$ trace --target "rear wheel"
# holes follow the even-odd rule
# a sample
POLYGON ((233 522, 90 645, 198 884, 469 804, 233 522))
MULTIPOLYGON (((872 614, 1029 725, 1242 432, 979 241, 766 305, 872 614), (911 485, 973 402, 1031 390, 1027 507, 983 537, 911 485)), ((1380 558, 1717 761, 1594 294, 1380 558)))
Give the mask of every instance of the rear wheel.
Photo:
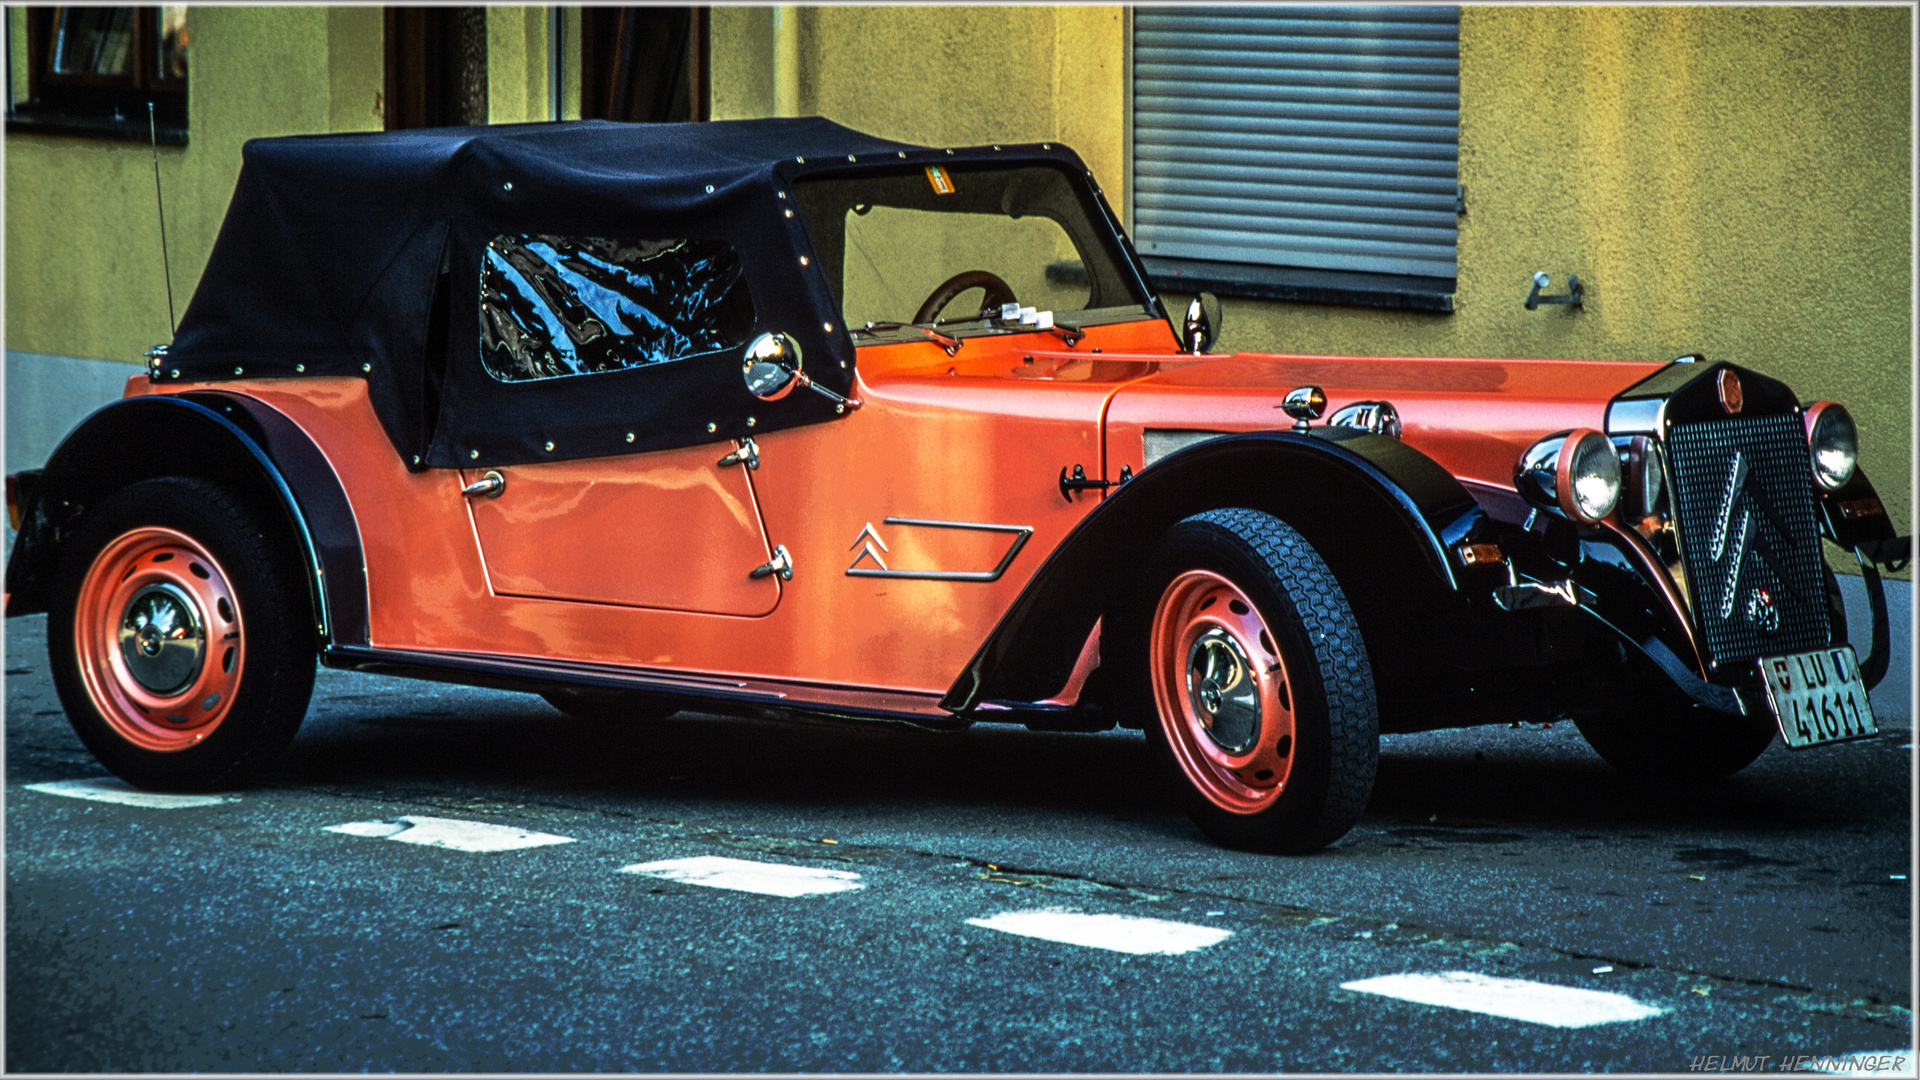
POLYGON ((62 556, 49 615, 48 645, 56 688, 77 735, 107 768, 134 785, 158 790, 203 791, 237 787, 264 768, 290 743, 306 711, 314 679, 314 644, 309 600, 296 553, 228 491, 203 479, 169 478, 140 482, 105 498, 88 514, 62 556))
POLYGON ((1311 853, 1341 837, 1359 820, 1371 791, 1378 757, 1378 716, 1371 669, 1355 620, 1339 586, 1317 553, 1292 528, 1267 514, 1230 508, 1188 518, 1171 529, 1157 550, 1147 584, 1154 602, 1147 642, 1148 671, 1155 716, 1148 733, 1178 778, 1189 811, 1207 835, 1228 846, 1284 853, 1311 853))

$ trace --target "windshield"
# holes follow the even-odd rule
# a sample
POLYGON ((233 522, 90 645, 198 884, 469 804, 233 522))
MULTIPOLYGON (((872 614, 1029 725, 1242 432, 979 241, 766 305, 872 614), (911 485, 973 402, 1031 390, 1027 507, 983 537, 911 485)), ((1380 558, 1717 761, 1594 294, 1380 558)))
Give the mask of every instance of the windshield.
POLYGON ((847 325, 857 331, 866 324, 911 323, 952 325, 952 333, 989 332, 1006 302, 1053 314, 1054 321, 1074 326, 1151 316, 1105 225, 1096 226, 1089 196, 1059 168, 1047 165, 1004 167, 956 165, 928 167, 870 175, 813 178, 796 183, 795 192, 817 254, 847 325))

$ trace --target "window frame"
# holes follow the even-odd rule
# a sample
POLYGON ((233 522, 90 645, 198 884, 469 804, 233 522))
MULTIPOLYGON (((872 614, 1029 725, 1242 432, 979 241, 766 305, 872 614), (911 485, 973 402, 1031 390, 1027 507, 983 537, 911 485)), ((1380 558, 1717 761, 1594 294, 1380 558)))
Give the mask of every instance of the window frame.
POLYGON ((6 123, 8 133, 44 133, 141 142, 152 140, 171 147, 188 144, 190 74, 183 78, 169 77, 158 69, 164 8, 135 5, 129 74, 99 75, 54 72, 53 52, 61 16, 71 10, 103 11, 106 7, 8 7, 8 95, 6 123), (14 55, 12 19, 25 19, 26 57, 14 55), (21 101, 13 98, 13 69, 23 64, 27 75, 27 97, 21 101), (154 107, 151 127, 146 106, 151 101, 154 107))
MULTIPOLYGON (((1045 263, 1043 272, 1052 283, 1089 285, 1088 304, 1098 298, 1085 261, 1090 250, 1100 255, 1112 286, 1130 294, 1132 303, 1087 308, 1080 314, 1097 313, 1087 325, 1160 317, 1151 287, 1130 272, 1124 244, 1085 178, 1058 161, 1020 159, 1004 162, 971 161, 944 166, 954 178, 1001 174, 1017 170, 1047 169, 1056 173, 1082 215, 1079 232, 1068 221, 1048 215, 1075 249, 1078 259, 1045 263)), ((910 186, 917 187, 930 166, 915 164, 833 170, 809 175, 794 182, 791 189, 817 263, 843 322, 853 326, 852 317, 846 314, 845 217, 858 200, 827 200, 826 187, 909 179, 910 186)), ((946 330, 949 321, 941 321, 942 330, 963 337, 1008 331, 990 324, 946 330)), ((906 202, 874 204, 912 209, 906 202)))

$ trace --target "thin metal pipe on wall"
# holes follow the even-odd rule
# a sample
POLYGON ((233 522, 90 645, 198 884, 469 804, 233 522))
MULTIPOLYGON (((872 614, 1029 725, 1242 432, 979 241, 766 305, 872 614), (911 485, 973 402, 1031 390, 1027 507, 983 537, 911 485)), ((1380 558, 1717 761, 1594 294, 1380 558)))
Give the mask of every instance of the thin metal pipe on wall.
POLYGON ((563 8, 551 5, 548 9, 548 106, 549 120, 557 121, 562 119, 564 94, 563 74, 564 18, 563 8))
POLYGON ((800 115, 800 101, 798 9, 794 6, 782 5, 773 7, 773 114, 777 117, 792 117, 800 115))

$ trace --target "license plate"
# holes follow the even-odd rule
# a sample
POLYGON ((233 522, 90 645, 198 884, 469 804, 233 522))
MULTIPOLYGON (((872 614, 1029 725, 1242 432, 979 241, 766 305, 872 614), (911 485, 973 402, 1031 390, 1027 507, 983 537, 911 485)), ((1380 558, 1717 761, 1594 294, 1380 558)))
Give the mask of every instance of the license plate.
POLYGON ((1878 731, 1853 649, 1847 645, 1761 659, 1757 661, 1784 740, 1791 750, 1834 742, 1876 736, 1878 731))

